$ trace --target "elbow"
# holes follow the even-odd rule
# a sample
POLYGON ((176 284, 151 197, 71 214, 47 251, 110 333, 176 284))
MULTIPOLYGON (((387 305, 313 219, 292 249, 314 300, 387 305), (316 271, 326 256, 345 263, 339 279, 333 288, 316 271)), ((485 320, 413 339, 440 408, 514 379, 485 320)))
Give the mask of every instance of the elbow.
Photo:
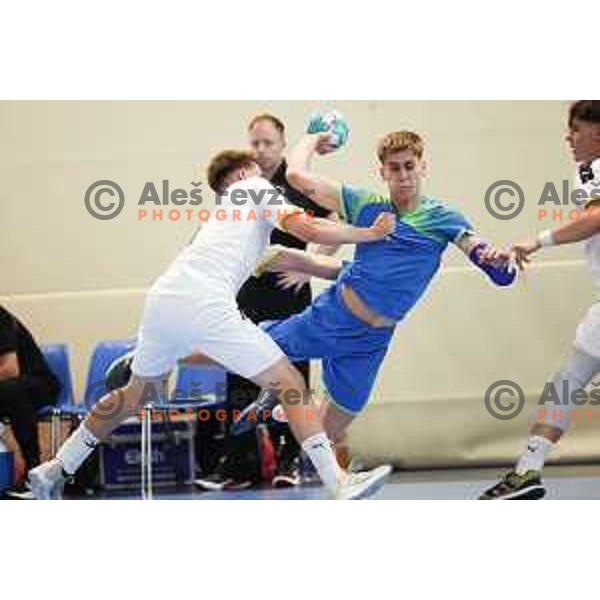
POLYGON ((293 227, 288 227, 288 232, 307 243, 322 243, 322 234, 316 226, 307 222, 296 221, 297 225, 293 227))
POLYGON ((308 226, 301 231, 301 236, 304 242, 309 243, 316 243, 314 244, 323 243, 322 234, 318 231, 316 227, 308 226))

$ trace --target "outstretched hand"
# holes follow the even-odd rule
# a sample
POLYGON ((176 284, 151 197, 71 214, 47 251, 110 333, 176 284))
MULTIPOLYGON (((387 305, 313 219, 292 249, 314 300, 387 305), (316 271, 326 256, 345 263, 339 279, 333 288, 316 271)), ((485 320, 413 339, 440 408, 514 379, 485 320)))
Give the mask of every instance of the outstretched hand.
POLYGON ((310 274, 297 272, 287 271, 285 272, 279 272, 277 276, 277 287, 286 290, 292 289, 294 293, 299 293, 305 285, 309 284, 311 278, 310 274))
POLYGON ((530 256, 540 248, 540 244, 538 240, 534 238, 532 238, 512 245, 511 249, 515 255, 515 259, 518 266, 521 271, 525 266, 525 265, 531 261, 530 256))

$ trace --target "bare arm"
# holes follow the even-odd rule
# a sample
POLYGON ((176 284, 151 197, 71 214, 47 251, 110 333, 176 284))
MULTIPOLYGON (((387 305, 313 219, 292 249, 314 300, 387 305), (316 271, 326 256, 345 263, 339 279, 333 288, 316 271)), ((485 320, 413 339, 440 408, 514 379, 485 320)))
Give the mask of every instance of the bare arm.
MULTIPOLYGON (((292 290, 296 293, 300 293, 309 283, 313 274, 308 272, 303 272, 296 270, 285 270, 278 274, 276 285, 284 290, 292 290)), ((313 255, 324 257, 334 256, 341 246, 339 245, 309 244, 307 252, 313 255)), ((326 218, 331 221, 337 223, 340 221, 339 217, 336 212, 331 212, 326 218)), ((322 278, 329 279, 329 277, 324 277, 317 275, 322 278)))
MULTIPOLYGON (((308 251, 313 254, 328 256, 333 256, 337 253, 341 246, 342 245, 327 245, 322 244, 318 245, 310 245, 308 251)), ((331 221, 337 223, 339 222, 339 218, 336 212, 331 212, 326 218, 331 221)))
POLYGON ((580 218, 579 220, 573 221, 552 231, 552 238, 554 245, 560 245, 574 243, 586 240, 596 234, 600 233, 600 208, 596 207, 585 212, 585 217, 580 218))
POLYGON ((306 134, 293 149, 288 158, 288 165, 286 173, 286 179, 292 186, 324 208, 339 213, 341 209, 342 187, 340 183, 330 180, 311 171, 310 161, 321 145, 330 138, 330 133, 306 134))
POLYGON ((270 272, 292 272, 305 274, 323 279, 334 280, 337 278, 342 267, 342 261, 325 255, 318 255, 294 249, 286 248, 279 246, 273 246, 258 266, 257 269, 257 274, 267 271, 270 272))
POLYGON ((19 377, 20 372, 17 354, 14 352, 6 352, 0 356, 0 381, 19 377))
POLYGON ((512 246, 513 250, 516 254, 517 258, 517 262, 521 268, 526 263, 530 262, 530 256, 544 246, 569 244, 583 241, 599 233, 600 233, 600 209, 597 205, 587 210, 581 218, 558 228, 540 233, 537 237, 527 239, 512 246))
MULTIPOLYGON (((286 270, 278 274, 276 285, 282 289, 287 289, 292 290, 296 293, 300 293, 305 286, 310 284, 313 273, 307 272, 303 272, 296 270, 286 270)), ((339 245, 329 245, 319 244, 321 245, 310 244, 306 252, 316 257, 331 257, 335 255, 341 246, 339 245)), ((327 218, 335 222, 339 221, 336 213, 331 213, 327 218)), ((338 277, 326 277, 317 274, 315 276, 326 279, 334 279, 338 277)), ((338 261, 333 260, 336 265, 338 261)))
POLYGON ((326 256, 333 256, 337 253, 341 246, 342 245, 327 245, 321 244, 317 246, 311 246, 308 251, 312 254, 326 256))
POLYGON ((289 215, 279 223, 280 228, 307 242, 318 243, 328 245, 353 244, 374 242, 382 240, 394 231, 396 220, 392 213, 381 213, 370 227, 357 227, 350 225, 333 223, 325 219, 319 219, 303 213, 297 213, 289 215))

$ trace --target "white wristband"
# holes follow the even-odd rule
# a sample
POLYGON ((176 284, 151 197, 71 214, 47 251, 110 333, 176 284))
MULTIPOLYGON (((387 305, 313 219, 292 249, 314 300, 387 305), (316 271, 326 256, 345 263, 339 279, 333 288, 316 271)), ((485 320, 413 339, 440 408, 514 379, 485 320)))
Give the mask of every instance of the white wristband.
POLYGON ((555 243, 552 232, 551 230, 545 230, 538 235, 537 239, 541 247, 547 247, 555 245, 555 243))

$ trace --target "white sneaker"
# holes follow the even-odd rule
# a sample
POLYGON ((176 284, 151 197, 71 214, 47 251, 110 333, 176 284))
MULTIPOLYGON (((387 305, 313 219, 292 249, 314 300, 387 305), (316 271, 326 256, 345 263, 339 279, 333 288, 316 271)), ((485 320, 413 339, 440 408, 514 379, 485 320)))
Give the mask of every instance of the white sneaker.
POLYGON ((383 465, 372 470, 355 473, 348 473, 346 479, 338 485, 337 489, 333 492, 333 498, 337 500, 356 500, 366 498, 374 494, 382 488, 386 479, 392 471, 391 465, 383 465))
POLYGON ((28 475, 28 484, 36 500, 57 500, 61 499, 66 478, 61 463, 53 459, 31 470, 28 475))

